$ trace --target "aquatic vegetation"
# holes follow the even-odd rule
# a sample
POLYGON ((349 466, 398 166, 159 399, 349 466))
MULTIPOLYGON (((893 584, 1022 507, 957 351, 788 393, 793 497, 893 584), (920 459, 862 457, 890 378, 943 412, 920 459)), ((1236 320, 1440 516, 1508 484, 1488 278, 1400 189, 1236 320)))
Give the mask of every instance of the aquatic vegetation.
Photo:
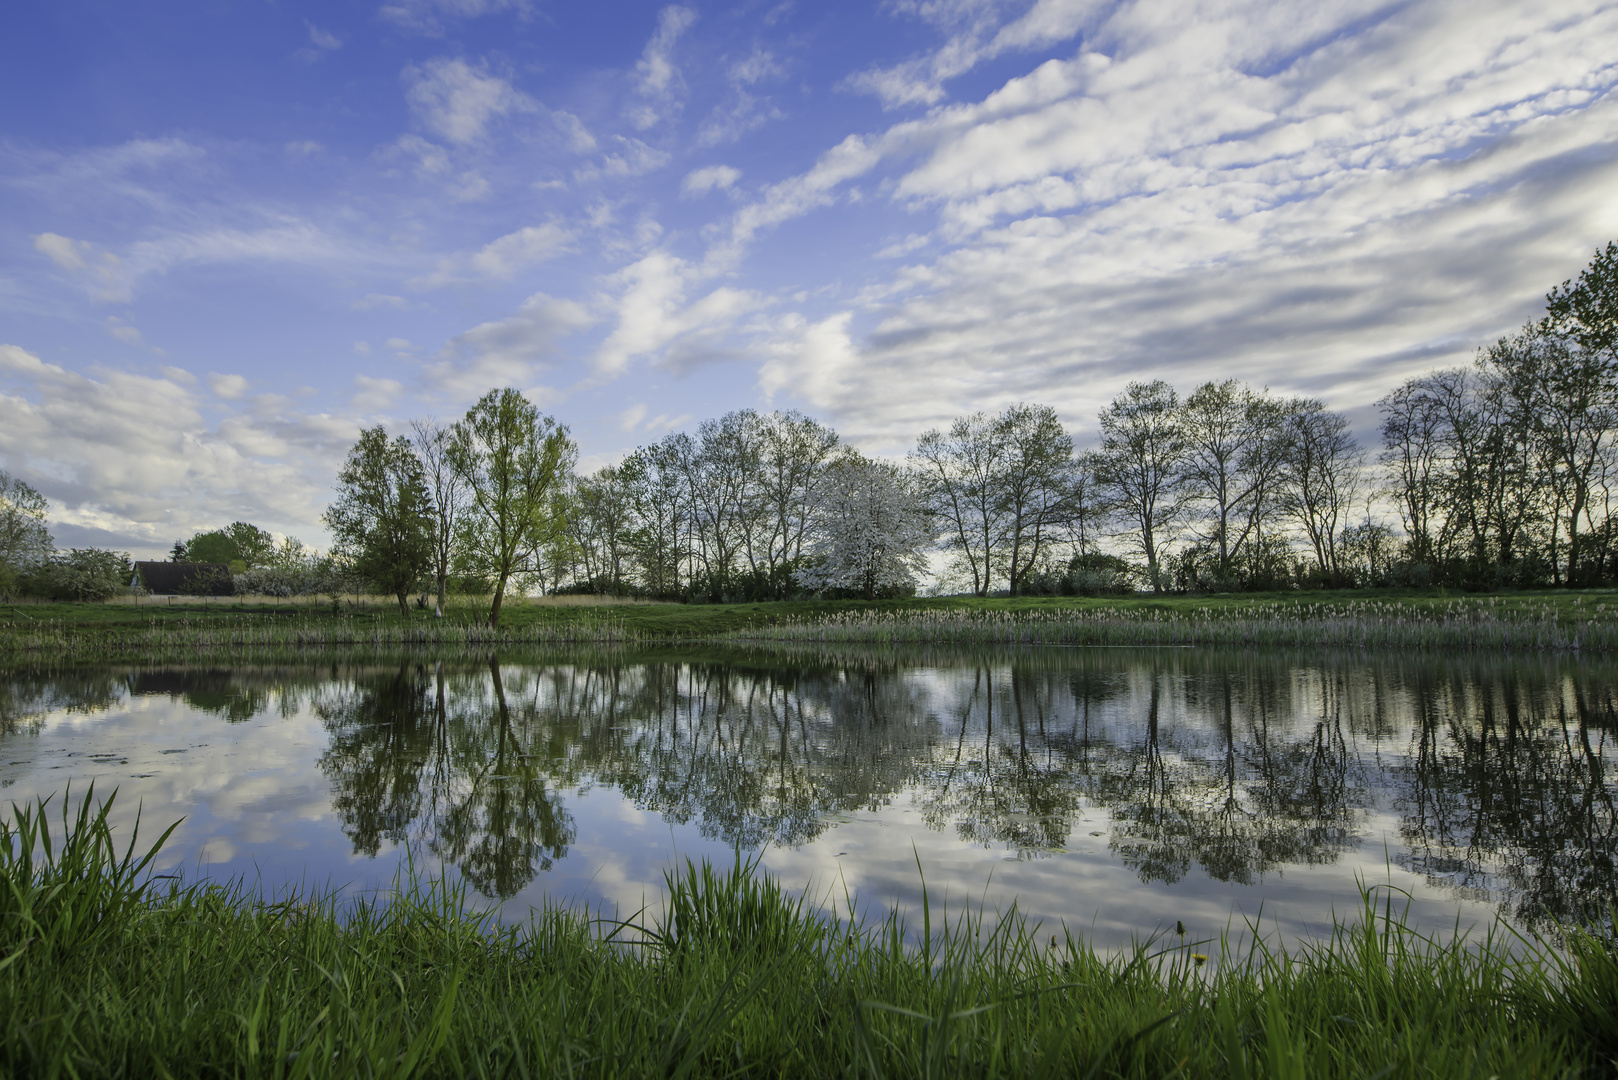
POLYGON ((1618 648, 1618 605, 1501 605, 1496 598, 1452 600, 1427 606, 1381 600, 1311 603, 1262 602, 1242 605, 1159 607, 1093 606, 1011 610, 984 607, 937 610, 854 610, 808 618, 789 618, 778 623, 726 633, 725 640, 767 643, 969 644, 978 645, 1305 647, 1372 649, 1459 649, 1509 651, 1606 652, 1618 648))
POLYGON ((1288 950, 1178 934, 1145 938, 1114 956, 1093 951, 1076 934, 1005 917, 991 928, 970 912, 946 919, 924 902, 918 922, 896 915, 869 926, 788 893, 742 860, 728 869, 689 866, 670 876, 667 910, 605 920, 557 907, 535 911, 526 927, 505 927, 470 909, 458 886, 409 875, 390 898, 344 902, 335 894, 259 897, 241 885, 185 884, 150 876, 154 851, 114 841, 103 804, 84 798, 51 830, 49 805, 14 808, 0 831, 0 1072, 7 1075, 478 1076, 1395 1076, 1586 1075, 1612 1071, 1618 1051, 1618 961, 1609 942, 1574 931, 1564 953, 1504 930, 1442 944, 1411 931, 1393 900, 1368 891, 1359 910, 1317 943, 1288 950))

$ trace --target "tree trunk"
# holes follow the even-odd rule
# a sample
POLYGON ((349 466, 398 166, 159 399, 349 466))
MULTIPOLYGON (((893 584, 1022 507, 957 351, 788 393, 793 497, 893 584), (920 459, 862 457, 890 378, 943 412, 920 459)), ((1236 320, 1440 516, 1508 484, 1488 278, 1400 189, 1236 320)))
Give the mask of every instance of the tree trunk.
POLYGON ((489 617, 489 628, 497 628, 503 600, 503 594, 507 583, 508 575, 503 571, 498 579, 491 606, 489 617))

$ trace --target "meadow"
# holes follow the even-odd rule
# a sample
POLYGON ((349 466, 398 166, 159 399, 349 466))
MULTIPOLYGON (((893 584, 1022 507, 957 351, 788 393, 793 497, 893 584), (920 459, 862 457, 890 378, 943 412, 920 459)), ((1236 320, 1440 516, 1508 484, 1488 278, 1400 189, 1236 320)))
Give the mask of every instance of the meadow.
POLYGON ((1610 1075, 1618 1064, 1618 962, 1610 942, 1573 930, 1559 948, 1500 928, 1439 944, 1404 925, 1396 896, 1372 890, 1318 941, 1290 949, 1162 934, 1110 955, 1089 948, 1077 930, 1005 918, 990 928, 971 912, 920 911, 867 925, 840 916, 835 904, 792 897, 752 866, 689 866, 671 876, 667 907, 618 918, 547 906, 522 927, 500 928, 452 886, 409 875, 388 904, 311 893, 264 897, 241 884, 186 884, 149 875, 156 848, 114 835, 93 792, 78 802, 13 807, 0 826, 0 1074, 17 1076, 894 1077, 1485 1077, 1610 1075))

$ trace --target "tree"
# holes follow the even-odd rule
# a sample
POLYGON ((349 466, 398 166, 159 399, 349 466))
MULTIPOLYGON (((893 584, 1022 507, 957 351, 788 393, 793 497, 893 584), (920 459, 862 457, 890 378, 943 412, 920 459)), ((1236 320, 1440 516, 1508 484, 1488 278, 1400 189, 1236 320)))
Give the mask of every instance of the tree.
POLYGON ((1083 478, 1073 456, 1073 442, 1051 406, 1016 403, 994 420, 1004 452, 995 486, 999 493, 998 507, 1003 519, 1003 561, 1011 595, 1018 595, 1025 578, 1038 567, 1053 545, 1073 527, 1082 512, 1083 478))
POLYGON ((240 554, 235 542, 225 530, 213 530, 195 534, 185 545, 185 561, 197 563, 208 563, 227 564, 240 559, 240 554))
POLYGON ((1235 581, 1237 569, 1250 547, 1258 547, 1273 509, 1282 473, 1281 407, 1264 393, 1256 393, 1234 380, 1204 383, 1189 396, 1180 410, 1186 444, 1181 473, 1189 502, 1199 511, 1204 527, 1201 538, 1212 546, 1218 560, 1216 576, 1222 584, 1235 581))
POLYGON ((954 548, 969 570, 975 595, 986 596, 992 584, 992 575, 1004 534, 1004 508, 999 487, 1007 451, 1004 427, 981 411, 953 421, 947 434, 935 428, 923 434, 909 458, 923 477, 930 510, 946 531, 945 545, 954 548))
POLYGON ((1133 382, 1099 415, 1101 442, 1090 458, 1097 487, 1109 507, 1131 526, 1129 536, 1147 561, 1148 577, 1154 592, 1162 592, 1161 557, 1163 544, 1183 513, 1185 499, 1180 479, 1186 444, 1177 395, 1167 383, 1159 380, 1149 383, 1133 382))
POLYGON ((577 454, 566 428, 544 415, 517 390, 507 388, 488 392, 453 426, 447 461, 466 486, 470 501, 460 529, 461 555, 469 570, 495 581, 488 625, 497 627, 505 590, 515 577, 536 571, 541 551, 562 529, 555 498, 577 454))
POLYGON ((768 582, 772 594, 778 595, 793 568, 803 557, 826 468, 838 449, 838 436, 833 430, 795 411, 773 413, 759 418, 758 432, 759 450, 754 495, 757 510, 751 515, 755 536, 748 546, 749 560, 757 579, 768 582))
POLYGON ((1343 571, 1338 549, 1339 538, 1357 490, 1362 454, 1344 415, 1327 410, 1317 399, 1297 402, 1287 409, 1282 430, 1287 468, 1283 505, 1302 527, 1312 547, 1320 574, 1340 582, 1343 571))
POLYGON ((423 468, 434 523, 432 569, 436 587, 435 616, 443 618, 448 580, 455 554, 455 543, 466 500, 465 484, 450 462, 452 431, 429 419, 413 421, 414 445, 423 468))
POLYGON ((0 469, 0 588, 26 570, 39 566, 52 552, 52 541, 45 524, 48 502, 38 491, 22 480, 0 469))
POLYGON ((235 545, 238 557, 248 570, 269 566, 274 557, 275 541, 271 534, 255 525, 241 521, 235 521, 223 531, 235 545))
POLYGON ((656 597, 680 596, 685 579, 684 570, 689 560, 690 501, 686 480, 688 475, 683 463, 691 452, 689 435, 673 433, 652 446, 640 448, 626 458, 620 466, 620 478, 633 522, 626 538, 638 567, 644 589, 656 597))
POLYGON ((932 544, 931 523, 915 478, 894 464, 873 461, 851 452, 829 465, 815 508, 815 525, 808 540, 806 565, 798 569, 794 578, 809 590, 852 590, 871 600, 883 591, 911 589, 928 567, 924 549, 932 544))
POLYGON ((1565 281, 1547 295, 1547 315, 1542 325, 1544 335, 1572 340, 1582 350, 1599 358, 1609 372, 1618 367, 1618 242, 1609 242, 1604 250, 1597 251, 1591 262, 1575 281, 1565 281))
POLYGON ((396 596, 402 614, 408 615, 407 597, 430 566, 432 551, 432 523, 430 499, 422 467, 407 439, 398 436, 390 442, 384 428, 380 426, 362 431, 339 476, 339 499, 323 517, 334 537, 338 555, 347 561, 351 572, 396 596))

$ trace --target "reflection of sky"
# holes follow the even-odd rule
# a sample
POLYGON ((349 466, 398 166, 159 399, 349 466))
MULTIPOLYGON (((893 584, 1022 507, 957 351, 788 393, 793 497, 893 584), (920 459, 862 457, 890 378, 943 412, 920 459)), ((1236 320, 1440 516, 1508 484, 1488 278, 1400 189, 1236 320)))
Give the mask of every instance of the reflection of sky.
MULTIPOLYGON (((1004 843, 964 843, 952 824, 936 830, 924 821, 921 792, 912 786, 876 808, 835 815, 812 842, 764 852, 763 865, 789 886, 871 918, 897 907, 920 919, 923 879, 935 913, 1019 911, 1053 929, 1060 923, 1106 947, 1183 922, 1199 937, 1241 932, 1247 919, 1288 938, 1319 934, 1332 917, 1357 909, 1360 885, 1389 884, 1410 894, 1416 923, 1433 932, 1492 919, 1491 903, 1438 887, 1398 866, 1402 840, 1385 773, 1410 743, 1402 723, 1385 737, 1350 736, 1351 768, 1383 774, 1364 793, 1369 802, 1355 819, 1356 843, 1320 865, 1282 865, 1244 884, 1215 880, 1195 863, 1174 883, 1146 882, 1109 847, 1115 826, 1107 808, 1081 801, 1062 849, 1024 857, 1004 843)), ((253 718, 234 723, 167 695, 121 695, 112 706, 87 711, 47 710, 40 724, 0 738, 0 797, 19 803, 95 784, 99 793, 119 790, 114 824, 126 838, 139 812, 145 837, 183 817, 157 865, 188 879, 245 880, 273 893, 292 885, 338 886, 351 894, 390 887, 406 852, 385 840, 376 859, 356 854, 332 805, 332 785, 318 764, 328 745, 328 728, 307 702, 271 693, 253 718)), ((662 897, 664 873, 684 858, 729 861, 724 841, 704 836, 700 820, 678 825, 635 806, 610 785, 586 775, 581 787, 560 790, 576 831, 565 854, 506 903, 503 916, 517 921, 546 900, 627 916, 662 897)), ((944 733, 932 752, 955 752, 958 716, 967 715, 966 741, 981 737, 986 720, 970 670, 922 669, 897 674, 886 699, 920 700, 944 733)), ((1107 730, 1115 745, 1126 746, 1151 692, 1148 672, 1129 670, 1091 715, 1091 733, 1107 730)), ((1181 694, 1163 694, 1160 705, 1162 739, 1184 751, 1221 753, 1216 733, 1181 694)), ((1291 673, 1299 712, 1277 717, 1278 724, 1302 721, 1328 677, 1302 666, 1291 673)), ((507 667, 508 692, 527 684, 535 700, 544 697, 547 670, 507 667)), ((995 673, 997 725, 1008 724, 1006 678, 995 673)), ((434 875, 445 871, 422 843, 411 845, 419 866, 434 875)), ((1392 689, 1381 700, 1407 707, 1414 699, 1392 689)))

